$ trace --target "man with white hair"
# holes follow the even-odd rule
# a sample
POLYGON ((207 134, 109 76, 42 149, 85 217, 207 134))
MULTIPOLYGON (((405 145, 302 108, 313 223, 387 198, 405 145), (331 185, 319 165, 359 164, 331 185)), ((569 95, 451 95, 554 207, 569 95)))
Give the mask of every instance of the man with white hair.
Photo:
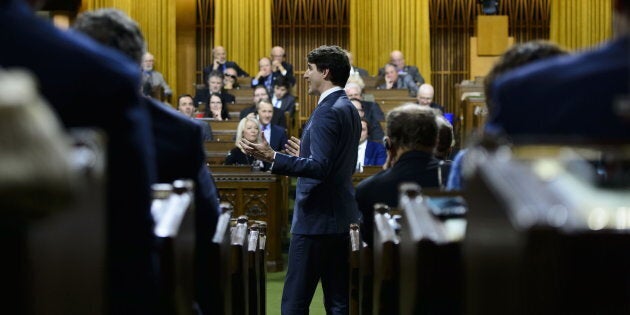
POLYGON ((418 89, 417 98, 419 105, 426 106, 439 110, 441 114, 444 114, 444 107, 434 102, 433 103, 434 95, 434 87, 430 84, 426 83, 421 85, 418 89))
MULTIPOLYGON (((398 50, 395 50, 390 53, 390 59, 389 63, 395 66, 397 71, 399 75, 409 75, 417 85, 422 85, 425 81, 421 74, 416 66, 406 65, 405 62, 404 56, 402 52, 398 50)), ((385 77, 385 68, 380 68, 378 75, 381 78, 385 77)))

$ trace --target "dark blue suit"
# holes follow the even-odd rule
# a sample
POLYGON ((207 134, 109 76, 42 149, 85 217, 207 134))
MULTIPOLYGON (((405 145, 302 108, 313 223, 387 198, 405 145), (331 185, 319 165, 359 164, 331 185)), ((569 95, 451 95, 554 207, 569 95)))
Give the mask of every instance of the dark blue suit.
POLYGON ((153 129, 157 160, 157 170, 158 182, 169 183, 179 179, 190 179, 194 181, 195 197, 195 231, 196 235, 195 246, 195 277, 196 299, 205 314, 212 314, 212 306, 206 304, 209 300, 209 284, 219 279, 212 279, 207 268, 210 259, 216 259, 216 257, 209 257, 209 245, 215 230, 219 214, 218 195, 214 181, 206 165, 201 126, 196 122, 182 115, 166 105, 159 103, 152 99, 147 99, 153 123, 153 129))
POLYGON ((630 120, 624 119, 616 112, 615 103, 617 98, 626 97, 630 94, 630 35, 609 43, 600 48, 583 53, 543 60, 507 73, 496 81, 493 90, 494 107, 492 107, 487 127, 488 131, 502 130, 518 141, 518 137, 531 136, 529 140, 540 141, 542 135, 547 139, 565 140, 568 136, 576 140, 582 139, 599 142, 630 140, 630 120))
POLYGON ((284 147, 288 140, 285 128, 271 124, 270 125, 270 137, 272 138, 267 140, 274 151, 280 151, 284 149, 284 147))
POLYGON ((63 32, 33 14, 28 6, 20 0, 1 0, 0 5, 0 37, 2 41, 0 52, 0 66, 8 68, 19 67, 31 70, 38 80, 41 92, 66 127, 97 127, 104 131, 108 138, 107 154, 108 164, 107 170, 108 274, 110 312, 115 314, 144 313, 155 313, 157 291, 152 248, 155 240, 153 234, 153 222, 150 212, 150 183, 154 181, 154 160, 148 111, 139 102, 140 80, 140 67, 126 57, 79 34, 63 32))
POLYGON ((385 148, 381 143, 372 141, 367 141, 363 165, 368 166, 380 166, 384 164, 387 158, 387 154, 385 148))
POLYGON ((357 150, 348 149, 357 147, 361 131, 360 117, 342 89, 332 93, 323 99, 313 112, 310 119, 304 126, 300 148, 300 158, 277 153, 272 170, 273 173, 294 176, 298 176, 294 211, 291 231, 293 235, 290 244, 288 270, 283 295, 282 309, 284 314, 297 314, 308 312, 308 307, 317 283, 321 277, 325 295, 325 304, 329 313, 338 314, 347 313, 348 291, 348 276, 347 253, 349 224, 358 222, 359 214, 354 198, 354 190, 351 178, 355 168, 357 157, 357 150))
MULTIPOLYGON (((232 61, 226 61, 224 64, 218 67, 218 72, 219 70, 223 74, 227 68, 234 68, 236 71, 238 76, 241 77, 249 77, 248 73, 242 69, 240 67, 236 62, 232 61)), ((203 71, 203 82, 207 83, 208 76, 213 70, 212 71, 213 67, 212 65, 205 67, 203 71)))

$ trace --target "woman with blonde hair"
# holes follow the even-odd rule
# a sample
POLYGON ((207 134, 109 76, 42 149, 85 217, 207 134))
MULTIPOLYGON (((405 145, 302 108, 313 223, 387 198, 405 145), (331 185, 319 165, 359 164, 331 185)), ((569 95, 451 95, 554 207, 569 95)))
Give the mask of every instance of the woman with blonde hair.
POLYGON ((249 116, 242 119, 238 124, 235 145, 237 146, 230 151, 224 163, 226 165, 250 165, 260 167, 262 168, 262 162, 244 153, 240 144, 240 140, 244 138, 251 142, 259 143, 262 141, 259 120, 249 116))

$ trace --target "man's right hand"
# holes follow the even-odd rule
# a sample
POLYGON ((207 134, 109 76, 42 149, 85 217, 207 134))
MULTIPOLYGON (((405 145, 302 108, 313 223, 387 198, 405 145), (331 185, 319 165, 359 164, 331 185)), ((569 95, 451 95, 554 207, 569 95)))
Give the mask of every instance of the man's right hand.
POLYGON ((299 157, 300 149, 300 143, 301 143, 300 139, 293 136, 292 136, 285 145, 285 152, 290 155, 297 157, 299 157))

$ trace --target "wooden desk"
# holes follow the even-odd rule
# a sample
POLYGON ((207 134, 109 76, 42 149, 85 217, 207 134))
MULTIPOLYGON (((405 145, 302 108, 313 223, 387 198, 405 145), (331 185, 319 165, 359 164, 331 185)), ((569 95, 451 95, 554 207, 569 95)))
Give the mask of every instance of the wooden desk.
MULTIPOLYGON (((251 97, 247 100, 241 100, 237 99, 235 103, 231 104, 228 104, 228 110, 231 112, 237 112, 240 114, 241 111, 245 109, 253 106, 253 101, 251 97)), ((239 121, 238 116, 237 117, 236 121, 239 121)))
POLYGON ((231 204, 234 208, 234 216, 245 215, 251 220, 261 220, 267 222, 267 267, 269 271, 279 271, 283 269, 283 263, 281 241, 287 228, 288 188, 289 182, 287 177, 264 172, 252 172, 249 166, 222 166, 218 165, 210 167, 219 191, 220 200, 231 204))
POLYGON ((218 130, 237 130, 237 128, 239 121, 237 120, 229 120, 225 121, 217 120, 213 120, 209 118, 195 118, 198 120, 203 121, 210 125, 213 131, 218 130))
POLYGON ((363 81, 364 81, 365 87, 364 89, 375 89, 378 85, 379 81, 379 77, 375 76, 369 76, 367 77, 362 77, 363 81))
POLYGON ((414 98, 409 95, 408 89, 366 89, 363 94, 372 94, 377 101, 381 100, 392 99, 409 99, 414 100, 414 98))
POLYGON ((356 187, 362 180, 375 174, 381 171, 382 169, 383 171, 382 166, 365 166, 363 167, 363 171, 362 173, 356 172, 352 177, 352 181, 354 186, 356 187))
POLYGON ((236 130, 213 130, 213 135, 214 141, 219 142, 234 142, 236 137, 236 130))

